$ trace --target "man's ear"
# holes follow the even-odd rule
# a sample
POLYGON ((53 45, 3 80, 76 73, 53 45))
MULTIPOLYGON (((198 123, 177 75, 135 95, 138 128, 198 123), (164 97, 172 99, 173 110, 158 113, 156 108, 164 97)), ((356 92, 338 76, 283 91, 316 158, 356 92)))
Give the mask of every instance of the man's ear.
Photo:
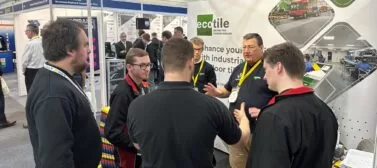
POLYGON ((73 57, 75 55, 75 51, 72 49, 71 51, 67 51, 67 55, 70 57, 73 57))

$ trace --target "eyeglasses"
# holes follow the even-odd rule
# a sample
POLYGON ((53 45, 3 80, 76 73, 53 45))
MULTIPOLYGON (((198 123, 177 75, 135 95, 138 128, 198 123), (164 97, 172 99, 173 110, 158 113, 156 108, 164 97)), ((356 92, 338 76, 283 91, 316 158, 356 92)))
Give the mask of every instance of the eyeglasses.
POLYGON ((151 63, 145 64, 141 63, 143 64, 130 64, 134 66, 139 66, 140 69, 146 70, 148 68, 149 70, 152 66, 152 64, 151 63))

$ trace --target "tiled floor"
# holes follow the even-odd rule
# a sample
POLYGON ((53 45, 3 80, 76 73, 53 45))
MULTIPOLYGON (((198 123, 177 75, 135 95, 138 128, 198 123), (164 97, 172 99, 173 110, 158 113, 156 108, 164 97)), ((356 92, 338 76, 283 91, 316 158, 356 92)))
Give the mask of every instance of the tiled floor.
MULTIPOLYGON (((29 135, 27 129, 22 128, 22 126, 25 122, 25 112, 24 108, 26 103, 26 96, 22 97, 18 96, 18 85, 16 73, 3 75, 10 89, 11 93, 5 100, 5 113, 9 120, 17 120, 16 126, 4 129, 0 129, 0 168, 34 168, 35 166, 33 158, 32 148, 29 139, 29 135)), ((217 160, 217 168, 229 168, 228 156, 221 152, 215 150, 215 156, 217 160)), ((99 88, 97 87, 98 92, 99 92, 99 88)))

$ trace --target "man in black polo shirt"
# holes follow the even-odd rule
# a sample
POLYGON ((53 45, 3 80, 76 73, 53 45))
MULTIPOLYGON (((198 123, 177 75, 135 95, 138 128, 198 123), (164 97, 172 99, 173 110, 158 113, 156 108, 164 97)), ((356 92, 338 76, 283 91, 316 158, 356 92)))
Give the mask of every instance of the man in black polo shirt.
POLYGON ((204 89, 204 85, 210 83, 215 86, 217 86, 216 83, 216 74, 213 66, 202 58, 202 54, 204 46, 204 42, 201 38, 197 37, 195 37, 190 40, 191 44, 192 43, 194 50, 194 61, 195 67, 191 82, 193 85, 195 90, 196 90, 202 93, 205 93, 204 89))
POLYGON ((91 106, 90 102, 79 84, 73 79, 73 74, 83 72, 88 65, 88 56, 90 52, 89 45, 89 41, 84 31, 84 26, 74 21, 63 19, 57 19, 44 29, 42 43, 45 57, 48 62, 38 72, 28 94, 26 106, 26 117, 29 125, 28 129, 33 150, 36 167, 41 168, 49 167, 58 168, 96 168, 101 158, 101 152, 102 148, 99 130, 93 114, 94 110, 91 106))
POLYGON ((127 124, 129 129, 129 133, 136 147, 140 149, 143 156, 143 160, 142 164, 144 168, 194 168, 192 167, 208 168, 212 167, 213 149, 215 136, 217 135, 229 144, 243 145, 243 141, 239 139, 248 135, 251 133, 241 130, 248 130, 248 118, 242 117, 240 121, 240 129, 237 125, 232 115, 220 101, 214 98, 195 91, 190 83, 194 68, 193 53, 193 46, 189 41, 179 38, 174 38, 165 43, 163 50, 163 64, 165 72, 165 80, 158 89, 142 97, 136 99, 130 104, 127 124))
POLYGON ((331 109, 313 93, 313 89, 303 86, 303 79, 305 68, 304 57, 301 51, 291 43, 284 43, 272 47, 264 53, 264 59, 265 77, 270 89, 279 92, 260 113, 258 120, 253 136, 252 146, 249 157, 248 167, 253 168, 308 168, 330 168, 332 163, 337 137, 337 130, 338 126, 337 121, 331 109))
MULTIPOLYGON (((223 88, 217 88, 209 83, 204 90, 207 91, 207 94, 221 98, 229 98, 230 106, 229 104, 229 109, 232 113, 235 109, 239 109, 242 102, 245 102, 245 110, 249 112, 247 116, 250 121, 250 129, 252 134, 256 122, 255 119, 258 116, 260 109, 266 105, 271 97, 273 97, 276 93, 268 89, 267 82, 263 80, 264 72, 262 59, 263 53, 263 41, 260 35, 255 33, 248 33, 243 38, 243 54, 245 61, 237 66, 233 71, 229 79, 229 80, 223 88)), ((230 163, 232 168, 244 168, 246 165, 249 145, 239 148, 232 146, 229 147, 230 163)))

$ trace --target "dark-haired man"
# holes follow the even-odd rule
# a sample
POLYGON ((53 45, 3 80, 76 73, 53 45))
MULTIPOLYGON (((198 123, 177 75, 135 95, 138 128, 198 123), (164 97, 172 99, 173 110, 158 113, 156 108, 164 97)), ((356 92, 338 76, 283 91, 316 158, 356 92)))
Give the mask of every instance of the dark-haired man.
POLYGON ((97 124, 93 114, 94 110, 91 106, 90 102, 79 84, 73 79, 73 74, 83 72, 88 65, 88 56, 90 52, 89 45, 89 41, 84 31, 84 26, 74 21, 63 19, 57 19, 44 28, 42 42, 44 53, 47 63, 38 71, 33 84, 30 89, 26 105, 26 115, 29 126, 29 133, 34 155, 36 167, 70 168, 75 167, 96 168, 101 158, 101 151, 102 149, 100 136, 97 124))
POLYGON ((248 168, 302 168, 306 167, 317 168, 330 168, 332 163, 337 137, 338 124, 332 110, 321 100, 315 95, 313 89, 303 86, 303 78, 305 71, 304 57, 300 50, 291 43, 283 43, 269 48, 264 54, 264 60, 265 78, 270 89, 280 93, 268 102, 268 106, 261 111, 252 139, 252 145, 249 157, 248 168))

